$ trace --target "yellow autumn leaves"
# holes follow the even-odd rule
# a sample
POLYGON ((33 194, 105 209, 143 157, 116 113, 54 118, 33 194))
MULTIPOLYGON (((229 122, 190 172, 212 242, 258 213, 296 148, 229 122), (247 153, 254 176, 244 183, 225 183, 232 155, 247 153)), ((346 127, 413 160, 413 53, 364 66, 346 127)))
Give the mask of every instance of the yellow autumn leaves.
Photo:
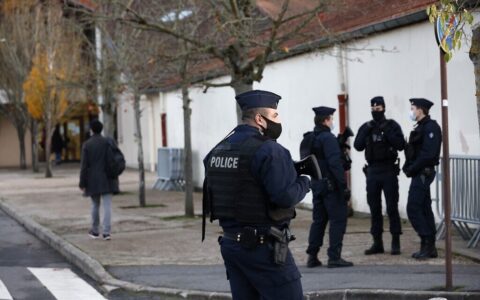
POLYGON ((45 53, 39 53, 35 56, 32 69, 27 79, 23 85, 25 101, 27 105, 28 110, 33 118, 40 120, 47 118, 51 118, 54 120, 59 120, 65 113, 68 107, 68 103, 65 90, 59 87, 58 81, 65 75, 61 74, 61 70, 52 70, 49 68, 47 56, 45 53), (49 113, 49 116, 44 115, 49 113))
POLYGON ((63 16, 63 8, 60 1, 50 0, 41 2, 33 0, 26 0, 19 4, 14 0, 4 1, 3 13, 29 13, 36 19, 35 26, 35 51, 30 72, 26 80, 23 84, 24 100, 32 117, 40 121, 56 124, 62 119, 74 100, 78 100, 75 90, 79 80, 78 70, 82 69, 81 57, 82 43, 80 36, 76 28, 63 16))

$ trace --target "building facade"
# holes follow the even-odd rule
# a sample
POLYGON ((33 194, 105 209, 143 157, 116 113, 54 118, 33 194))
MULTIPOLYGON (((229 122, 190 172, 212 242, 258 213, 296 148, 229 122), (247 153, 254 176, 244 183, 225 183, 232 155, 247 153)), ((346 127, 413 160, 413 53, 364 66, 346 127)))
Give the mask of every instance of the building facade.
MULTIPOLYGON (((335 46, 278 61, 268 65, 264 73, 264 79, 259 83, 255 83, 254 88, 272 91, 283 97, 278 106, 284 129, 278 141, 290 151, 294 159, 299 159, 299 145, 304 132, 312 130, 314 114, 310 108, 321 105, 338 107, 338 95, 346 93, 348 97, 347 124, 356 132, 363 123, 371 119, 369 99, 378 95, 384 96, 386 103, 386 117, 395 119, 401 126, 407 138, 414 125, 408 118, 410 108, 409 97, 424 97, 436 103, 431 111, 432 118, 441 123, 440 74, 439 49, 435 40, 434 27, 424 16, 423 21, 416 21, 404 26, 374 34, 343 44, 342 48, 335 46)), ((454 57, 448 64, 449 113, 450 119, 450 154, 480 155, 480 136, 475 94, 476 90, 473 65, 468 56, 469 44, 464 42, 462 49, 456 52, 454 57)), ((197 187, 201 186, 204 174, 202 160, 210 149, 236 126, 234 91, 230 88, 210 88, 206 94, 199 88, 192 88, 190 92, 192 100, 192 133, 194 181, 197 187)), ((183 147, 183 117, 181 93, 178 89, 143 96, 142 125, 146 167, 155 170, 157 147, 183 147)), ((123 95, 119 106, 118 115, 119 144, 126 155, 127 163, 135 168, 137 150, 134 142, 133 109, 129 95, 123 95)), ((365 162, 364 155, 353 150, 351 154, 353 161, 351 176, 353 206, 355 210, 368 212, 365 177, 362 171, 365 162)), ((402 217, 406 217, 406 206, 409 180, 402 174, 400 178, 400 205, 402 217)), ((229 77, 217 78, 214 82, 226 82, 229 77)), ((304 201, 311 202, 310 194, 304 201)), ((400 157, 404 160, 403 152, 400 157)))

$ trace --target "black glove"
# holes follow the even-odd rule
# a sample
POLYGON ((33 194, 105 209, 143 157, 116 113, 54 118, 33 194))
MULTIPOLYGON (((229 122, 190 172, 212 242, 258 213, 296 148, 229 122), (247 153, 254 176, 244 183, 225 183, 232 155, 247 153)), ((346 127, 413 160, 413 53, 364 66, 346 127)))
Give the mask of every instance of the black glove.
POLYGON ((375 122, 373 120, 366 123, 366 132, 367 134, 370 133, 375 126, 375 122))
POLYGON ((412 177, 412 172, 409 166, 405 165, 404 165, 402 169, 405 174, 408 178, 412 177))
POLYGON ((320 170, 317 159, 316 159, 315 155, 312 154, 297 162, 294 162, 294 166, 296 170, 299 175, 308 175, 312 177, 313 179, 317 179, 318 180, 322 178, 321 170, 320 170))
POLYGON ((350 189, 346 188, 343 192, 344 198, 347 201, 349 201, 351 197, 351 193, 350 189))

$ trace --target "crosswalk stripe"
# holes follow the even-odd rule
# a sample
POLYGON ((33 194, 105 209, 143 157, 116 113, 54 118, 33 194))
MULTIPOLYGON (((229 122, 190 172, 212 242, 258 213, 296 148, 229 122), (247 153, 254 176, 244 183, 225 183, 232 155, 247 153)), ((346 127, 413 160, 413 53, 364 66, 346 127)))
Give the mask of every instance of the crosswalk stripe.
POLYGON ((46 268, 28 268, 29 271, 52 293, 57 300, 82 300, 86 299, 91 300, 107 300, 92 287, 69 269, 61 268, 62 269, 46 268))
POLYGON ((0 300, 13 300, 13 299, 3 282, 0 279, 0 300))

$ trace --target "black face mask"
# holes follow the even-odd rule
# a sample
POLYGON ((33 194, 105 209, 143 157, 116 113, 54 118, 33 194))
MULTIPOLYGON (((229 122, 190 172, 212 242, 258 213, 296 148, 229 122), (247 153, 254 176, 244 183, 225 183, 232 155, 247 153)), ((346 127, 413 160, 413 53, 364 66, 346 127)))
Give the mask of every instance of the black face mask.
POLYGON ((372 114, 373 120, 377 122, 382 121, 385 117, 385 111, 373 111, 371 112, 372 114))
POLYGON ((282 127, 281 123, 277 123, 270 120, 262 115, 261 116, 267 123, 267 129, 263 128, 263 132, 265 136, 269 137, 274 140, 277 140, 281 134, 282 132, 282 127))

